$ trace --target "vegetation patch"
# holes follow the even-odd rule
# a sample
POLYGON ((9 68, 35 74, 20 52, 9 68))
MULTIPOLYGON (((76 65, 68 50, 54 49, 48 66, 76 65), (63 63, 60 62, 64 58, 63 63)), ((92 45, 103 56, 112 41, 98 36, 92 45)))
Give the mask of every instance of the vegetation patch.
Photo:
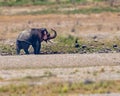
POLYGON ((115 1, 111 0, 9 0, 7 1, 2 1, 0 2, 0 6, 30 6, 34 5, 47 6, 45 9, 34 11, 27 12, 27 11, 22 12, 18 13, 17 14, 17 15, 22 14, 20 15, 26 14, 26 15, 30 14, 34 15, 39 14, 89 14, 94 13, 109 12, 120 12, 120 6, 119 8, 120 3, 117 7, 112 6, 115 1), (85 7, 80 7, 79 9, 79 6, 83 6, 85 7), (105 1, 107 2, 109 3, 105 3, 105 1), (70 9, 68 8, 72 8, 72 10, 70 9), (102 5, 101 3, 102 1, 102 5), (94 7, 93 5, 94 3, 94 7), (87 7, 88 6, 90 7, 87 7))
POLYGON ((87 4, 93 2, 91 3, 98 2, 107 2, 111 5, 114 5, 112 4, 116 1, 114 0, 1 0, 0 3, 1 6, 14 6, 29 5, 43 5, 58 4, 64 4, 71 3, 75 4, 79 3, 83 4, 87 4))
POLYGON ((16 50, 15 45, 4 44, 0 43, 0 54, 3 55, 14 55, 15 53, 15 48, 16 50))
POLYGON ((57 4, 61 4, 72 3, 76 3, 80 2, 80 3, 84 2, 88 2, 88 0, 11 0, 7 1, 1 1, 0 4, 2 6, 15 6, 28 5, 46 5, 57 4))
POLYGON ((87 94, 104 93, 120 92, 120 81, 100 81, 98 82, 92 82, 88 83, 82 82, 78 83, 66 82, 62 83, 64 82, 53 82, 48 84, 42 85, 29 85, 25 84, 17 85, 9 85, 1 87, 0 88, 0 94, 1 96, 5 96, 9 94, 9 96, 24 95, 37 96, 41 95, 48 96, 63 96, 61 95, 68 96, 70 94, 87 94))
POLYGON ((81 54, 86 53, 106 53, 119 52, 120 50, 119 46, 120 46, 119 40, 115 39, 117 40, 109 41, 109 42, 105 40, 101 41, 95 41, 94 39, 92 40, 93 39, 89 40, 84 40, 80 38, 77 38, 73 36, 69 35, 70 36, 65 36, 67 37, 63 36, 57 37, 55 42, 56 42, 55 44, 47 45, 43 45, 42 50, 44 53, 48 53, 46 52, 51 53, 77 53, 81 54), (76 43, 76 39, 77 41, 77 43, 76 43), (77 44, 78 44, 79 45, 75 45, 77 44))
MULTIPOLYGON (((89 14, 96 13, 109 12, 113 12, 111 13, 115 12, 113 13, 117 12, 115 13, 120 12, 120 8, 110 7, 98 7, 96 6, 88 8, 76 8, 72 7, 75 5, 70 5, 68 3, 68 6, 61 5, 53 6, 50 7, 46 9, 42 10, 28 12, 16 13, 20 15, 21 15, 25 14, 23 15, 31 15, 46 14, 89 14), (65 8, 69 8, 69 7, 74 8, 71 10, 67 9, 69 10, 65 10, 65 8)), ((76 5, 76 6, 80 6, 78 5, 76 5)))
MULTIPOLYGON (((119 47, 120 45, 119 40, 117 38, 114 40, 109 41, 105 40, 101 41, 96 41, 93 39, 86 41, 88 40, 84 40, 81 38, 77 38, 71 35, 67 35, 69 36, 59 36, 53 41, 55 42, 48 43, 50 42, 46 43, 42 43, 41 53, 44 54, 71 54, 76 53, 80 54, 91 53, 107 53, 120 52, 120 47, 119 47), (76 42, 77 40, 77 44, 76 42)), ((0 43, 0 54, 3 55, 15 55, 16 53, 16 49, 15 45, 4 44, 0 43)), ((33 53, 33 49, 31 46, 29 50, 32 55, 33 53)), ((22 50, 21 54, 24 54, 24 51, 22 50)))
POLYGON ((116 8, 108 7, 103 8, 99 7, 93 7, 95 8, 90 8, 80 9, 76 9, 71 11, 65 12, 63 13, 70 14, 80 14, 78 13, 85 14, 96 13, 109 12, 120 12, 120 8, 116 8))

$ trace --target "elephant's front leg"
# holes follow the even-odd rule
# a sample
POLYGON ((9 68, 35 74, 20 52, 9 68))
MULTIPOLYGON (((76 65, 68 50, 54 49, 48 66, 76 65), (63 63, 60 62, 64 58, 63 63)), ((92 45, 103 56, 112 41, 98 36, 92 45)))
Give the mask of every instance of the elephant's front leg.
POLYGON ((34 54, 40 54, 41 44, 39 41, 36 41, 33 45, 34 50, 34 54))

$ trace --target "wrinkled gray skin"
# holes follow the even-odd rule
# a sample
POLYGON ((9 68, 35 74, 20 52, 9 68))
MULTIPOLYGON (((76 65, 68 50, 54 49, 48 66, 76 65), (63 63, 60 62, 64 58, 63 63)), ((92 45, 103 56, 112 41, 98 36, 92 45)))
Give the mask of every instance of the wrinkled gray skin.
POLYGON ((29 29, 21 32, 18 37, 16 41, 16 54, 20 54, 20 51, 22 48, 25 52, 25 54, 29 54, 29 51, 28 50, 30 45, 32 45, 32 46, 34 50, 34 54, 40 54, 41 44, 42 41, 46 41, 46 42, 51 39, 54 39, 57 35, 56 31, 54 29, 50 29, 54 32, 54 35, 52 36, 49 34, 46 28, 38 28, 40 29, 36 28, 31 28, 33 29, 29 29))

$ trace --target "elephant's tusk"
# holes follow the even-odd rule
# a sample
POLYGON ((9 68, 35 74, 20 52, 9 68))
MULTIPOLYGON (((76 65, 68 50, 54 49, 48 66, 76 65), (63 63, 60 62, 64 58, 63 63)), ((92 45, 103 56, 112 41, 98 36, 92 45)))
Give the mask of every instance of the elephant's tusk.
POLYGON ((48 40, 48 42, 53 43, 53 41, 48 40))

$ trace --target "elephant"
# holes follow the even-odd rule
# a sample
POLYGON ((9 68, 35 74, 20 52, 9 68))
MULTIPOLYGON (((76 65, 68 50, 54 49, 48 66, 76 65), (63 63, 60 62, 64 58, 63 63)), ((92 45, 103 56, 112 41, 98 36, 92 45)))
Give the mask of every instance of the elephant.
POLYGON ((25 53, 25 54, 29 54, 28 48, 29 50, 29 48, 31 44, 34 50, 34 54, 40 54, 41 45, 42 41, 45 41, 46 42, 50 40, 51 39, 52 39, 56 38, 57 34, 57 33, 54 29, 50 29, 54 32, 54 35, 51 36, 49 32, 48 32, 46 28, 32 28, 25 30, 20 33, 17 38, 16 43, 16 54, 20 55, 18 54, 20 54, 20 50, 23 49, 25 53))

